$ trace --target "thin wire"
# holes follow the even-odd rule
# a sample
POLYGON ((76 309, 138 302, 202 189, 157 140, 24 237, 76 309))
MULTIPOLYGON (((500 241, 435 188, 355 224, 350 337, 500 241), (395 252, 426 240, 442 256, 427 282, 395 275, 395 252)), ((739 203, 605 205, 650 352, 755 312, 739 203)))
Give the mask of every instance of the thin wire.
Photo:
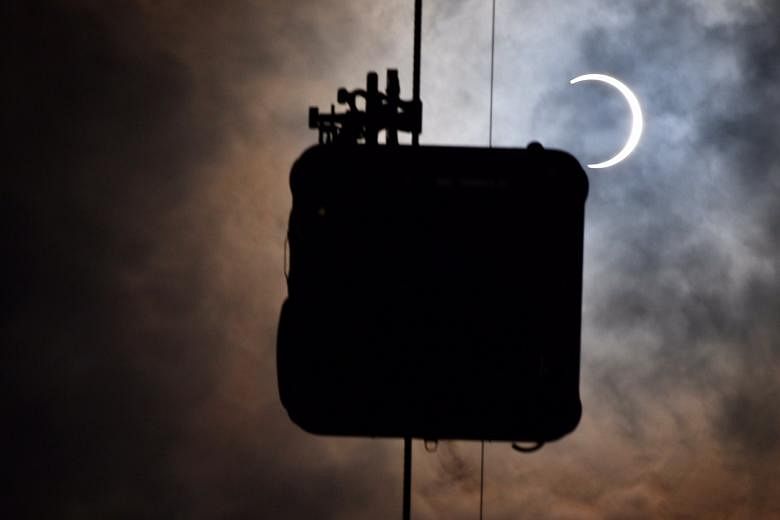
POLYGON ((483 520, 484 502, 484 477, 485 455, 485 443, 483 439, 481 442, 481 459, 480 482, 480 514, 479 516, 480 520, 483 520))
POLYGON ((495 22, 496 0, 492 0, 492 15, 491 38, 490 69, 490 99, 489 132, 489 147, 492 147, 493 127, 493 101, 494 79, 494 65, 495 43, 495 22))

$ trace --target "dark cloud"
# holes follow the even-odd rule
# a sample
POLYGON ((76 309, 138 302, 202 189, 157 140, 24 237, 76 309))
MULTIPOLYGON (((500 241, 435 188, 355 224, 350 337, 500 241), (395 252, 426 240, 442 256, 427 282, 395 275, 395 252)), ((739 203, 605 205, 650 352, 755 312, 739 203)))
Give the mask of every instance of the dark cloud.
POLYGON ((181 404, 197 401, 211 384, 220 332, 207 324, 214 318, 202 307, 203 281, 209 270, 202 254, 205 245, 178 235, 172 214, 181 208, 200 179, 200 165, 217 157, 223 140, 216 129, 195 117, 192 77, 177 59, 154 45, 137 10, 127 3, 106 12, 55 2, 45 6, 20 4, 7 8, 11 45, 4 80, 5 113, 14 143, 5 170, 4 225, 15 231, 4 259, 4 276, 15 289, 4 302, 12 321, 3 326, 5 365, 13 368, 6 381, 15 405, 7 446, 14 454, 8 467, 16 506, 32 509, 37 517, 99 516, 110 510, 127 517, 174 514, 182 506, 171 488, 164 460, 181 433, 181 404))
MULTIPOLYGON (((374 463, 392 473, 394 464, 385 463, 386 442, 351 453, 348 446, 328 456, 328 446, 304 446, 276 400, 273 349, 276 317, 283 287, 281 254, 286 212, 287 171, 294 156, 272 131, 257 125, 257 106, 263 122, 305 133, 306 98, 295 96, 296 117, 287 109, 290 62, 303 68, 298 74, 323 74, 328 61, 315 59, 312 49, 328 53, 352 37, 350 32, 331 31, 306 10, 328 12, 328 5, 261 11, 247 3, 217 9, 210 3, 159 6, 144 2, 95 3, 51 2, 45 5, 6 7, 12 45, 4 89, 7 120, 15 135, 2 211, 10 242, 4 263, 3 317, 4 366, 13 367, 4 385, 13 402, 5 445, 13 447, 13 457, 6 465, 11 512, 32 517, 255 517, 272 512, 281 518, 365 518, 375 508, 398 508, 388 498, 400 493, 400 466, 391 485, 377 479, 374 463), (308 38, 280 38, 287 30, 308 38)), ((333 23, 353 24, 350 13, 337 9, 333 23)))

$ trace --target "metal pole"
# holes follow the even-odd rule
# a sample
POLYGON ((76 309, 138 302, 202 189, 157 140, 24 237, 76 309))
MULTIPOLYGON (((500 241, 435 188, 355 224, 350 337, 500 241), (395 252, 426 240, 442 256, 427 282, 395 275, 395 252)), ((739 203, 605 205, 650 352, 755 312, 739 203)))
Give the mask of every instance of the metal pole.
POLYGON ((481 442, 481 456, 480 479, 480 492, 479 515, 479 519, 483 520, 484 506, 484 478, 485 456, 485 442, 483 439, 481 442))
MULTIPOLYGON (((413 64, 413 101, 416 107, 419 111, 417 115, 421 127, 421 123, 420 76, 421 36, 422 0, 415 0, 414 23, 413 64)), ((404 440, 403 496, 403 520, 411 520, 411 481, 412 459, 412 438, 407 436, 404 440)), ((420 128, 415 128, 412 134, 412 146, 419 146, 419 138, 420 128)))
MULTIPOLYGON (((422 125, 422 107, 420 97, 420 72, 421 38, 422 0, 415 0, 414 27, 413 73, 413 100, 416 106, 419 111, 418 115, 420 126, 422 125)), ((412 143, 415 147, 419 145, 419 138, 420 128, 416 128, 412 135, 412 143)))
POLYGON ((403 520, 411 520, 411 472, 412 450, 412 437, 404 437, 404 463, 403 486, 403 520))

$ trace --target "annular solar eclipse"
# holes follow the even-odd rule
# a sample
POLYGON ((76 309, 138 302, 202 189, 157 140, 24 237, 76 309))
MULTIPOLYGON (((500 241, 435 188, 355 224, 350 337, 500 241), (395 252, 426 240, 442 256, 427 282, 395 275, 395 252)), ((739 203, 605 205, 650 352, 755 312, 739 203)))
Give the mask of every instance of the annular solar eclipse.
POLYGON ((623 83, 615 78, 605 74, 585 74, 570 80, 570 84, 574 84, 585 81, 596 81, 605 83, 617 89, 624 97, 628 103, 632 117, 631 131, 625 144, 621 150, 611 158, 602 162, 587 165, 592 169, 607 168, 613 166, 619 163, 629 156, 638 144, 643 131, 644 124, 642 111, 638 100, 634 93, 623 83))

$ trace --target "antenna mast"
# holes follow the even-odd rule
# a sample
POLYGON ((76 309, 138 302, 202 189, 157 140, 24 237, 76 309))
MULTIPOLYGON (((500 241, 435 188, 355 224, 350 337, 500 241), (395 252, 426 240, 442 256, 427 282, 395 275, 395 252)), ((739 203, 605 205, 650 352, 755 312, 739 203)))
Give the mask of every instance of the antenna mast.
MULTIPOLYGON (((414 112, 416 116, 416 125, 412 132, 412 146, 419 146, 419 136, 422 125, 422 106, 420 92, 421 60, 421 38, 422 16, 422 0, 415 0, 414 15, 413 60, 413 96, 412 103, 414 112)), ((407 436, 404 440, 403 498, 403 520, 411 520, 411 482, 412 448, 412 438, 407 436)))
POLYGON ((418 147, 422 124, 422 103, 420 97, 420 59, 422 0, 415 0, 414 52, 413 57, 413 100, 402 100, 400 96, 400 84, 397 69, 387 69, 387 81, 385 93, 380 91, 378 85, 378 76, 375 71, 367 74, 366 88, 350 91, 343 87, 338 89, 337 98, 338 103, 347 107, 347 112, 337 113, 335 105, 331 105, 330 113, 321 113, 317 107, 310 107, 308 120, 309 128, 318 130, 320 144, 358 144, 377 145, 379 133, 384 130, 386 134, 385 144, 392 146, 398 145, 398 131, 412 133, 412 144, 418 147), (364 100, 365 110, 359 109, 357 102, 360 97, 364 100))
POLYGON ((419 133, 421 133, 422 121, 422 105, 420 95, 421 42, 422 10, 422 0, 415 0, 414 27, 413 67, 413 103, 417 112, 417 116, 418 126, 414 130, 412 134, 412 146, 419 146, 419 133))
MULTIPOLYGON (((417 124, 412 133, 412 146, 419 146, 419 135, 421 131, 422 123, 422 106, 420 94, 421 42, 422 12, 422 0, 415 0, 414 17, 413 65, 413 100, 412 98, 413 109, 416 113, 416 120, 417 124)), ((410 520, 411 516, 411 481, 412 447, 412 438, 408 436, 404 438, 404 459, 403 482, 403 520, 410 520)))

